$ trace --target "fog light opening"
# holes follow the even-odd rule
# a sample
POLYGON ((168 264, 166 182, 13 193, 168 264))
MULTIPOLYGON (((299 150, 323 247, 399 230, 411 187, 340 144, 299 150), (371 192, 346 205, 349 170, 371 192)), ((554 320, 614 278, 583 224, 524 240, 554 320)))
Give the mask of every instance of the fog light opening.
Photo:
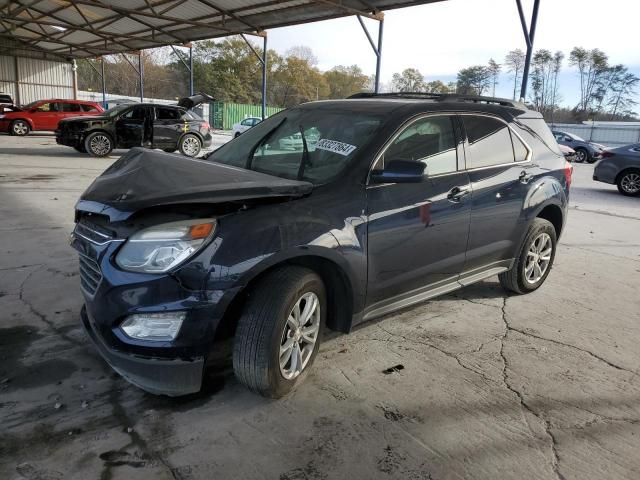
POLYGON ((170 341, 176 339, 186 315, 186 312, 167 312, 163 313, 135 314, 131 315, 120 325, 120 328, 129 338, 152 341, 170 341))

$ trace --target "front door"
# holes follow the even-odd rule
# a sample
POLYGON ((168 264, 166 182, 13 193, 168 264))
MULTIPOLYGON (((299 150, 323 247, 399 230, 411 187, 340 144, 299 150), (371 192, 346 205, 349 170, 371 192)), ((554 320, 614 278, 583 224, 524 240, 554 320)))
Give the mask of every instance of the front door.
POLYGON ((59 120, 59 115, 58 111, 60 104, 56 102, 46 102, 48 103, 43 103, 37 106, 31 117, 33 121, 33 130, 54 130, 57 128, 57 124, 59 120))
POLYGON ((419 118, 403 129, 376 163, 374 169, 384 169, 384 163, 394 160, 408 160, 426 163, 425 176, 422 182, 369 185, 367 190, 368 202, 368 312, 383 309, 388 305, 430 290, 454 284, 464 266, 470 218, 470 185, 462 157, 462 149, 456 127, 457 120, 454 116, 437 115, 419 118))

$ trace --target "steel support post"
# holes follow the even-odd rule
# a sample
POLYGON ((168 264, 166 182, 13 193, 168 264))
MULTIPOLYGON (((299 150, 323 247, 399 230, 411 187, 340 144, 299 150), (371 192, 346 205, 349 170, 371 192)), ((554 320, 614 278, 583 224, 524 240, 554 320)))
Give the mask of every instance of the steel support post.
POLYGON ((535 34, 537 22, 540 0, 534 0, 533 10, 530 24, 528 28, 526 22, 521 1, 522 0, 516 0, 519 15, 527 48, 522 78, 521 91, 520 100, 524 102, 526 97, 530 67, 532 57, 535 34))
POLYGON ((140 87, 140 95, 141 103, 145 102, 144 101, 144 69, 142 56, 142 52, 140 52, 139 55, 139 68, 138 68, 140 87))
POLYGON ((266 33, 263 39, 263 46, 262 69, 262 116, 263 121, 266 117, 266 113, 267 91, 267 38, 266 33))
POLYGON ((189 65, 190 85, 189 83, 190 91, 190 95, 193 96, 194 94, 194 81, 193 60, 193 48, 191 45, 189 48, 189 65))
POLYGON ((101 72, 102 94, 102 102, 103 108, 107 109, 106 94, 106 85, 105 70, 104 57, 101 57, 101 72))
POLYGON ((382 54, 383 29, 384 25, 384 17, 381 12, 376 15, 376 17, 379 22, 377 45, 374 42, 361 16, 357 14, 357 18, 376 56, 376 69, 374 85, 374 93, 379 93, 380 79, 380 74, 382 54))

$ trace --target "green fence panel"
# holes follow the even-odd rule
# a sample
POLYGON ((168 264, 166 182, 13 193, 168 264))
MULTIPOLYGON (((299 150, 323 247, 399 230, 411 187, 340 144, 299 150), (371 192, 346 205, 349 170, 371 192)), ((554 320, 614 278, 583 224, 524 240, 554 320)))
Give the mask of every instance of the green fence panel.
MULTIPOLYGON (((230 130, 234 124, 239 122, 248 117, 261 117, 262 112, 261 105, 232 103, 228 102, 213 102, 210 107, 210 117, 209 121, 213 128, 218 129, 230 130)), ((282 110, 282 108, 276 107, 267 107, 265 115, 270 116, 282 110)))

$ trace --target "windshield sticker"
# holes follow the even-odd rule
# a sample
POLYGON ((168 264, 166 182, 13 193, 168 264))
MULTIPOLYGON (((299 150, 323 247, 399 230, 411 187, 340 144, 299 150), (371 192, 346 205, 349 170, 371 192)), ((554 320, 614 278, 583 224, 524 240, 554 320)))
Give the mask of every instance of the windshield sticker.
POLYGON ((319 139, 316 145, 316 149, 324 150, 344 156, 348 156, 357 148, 356 146, 341 142, 327 139, 319 139))

